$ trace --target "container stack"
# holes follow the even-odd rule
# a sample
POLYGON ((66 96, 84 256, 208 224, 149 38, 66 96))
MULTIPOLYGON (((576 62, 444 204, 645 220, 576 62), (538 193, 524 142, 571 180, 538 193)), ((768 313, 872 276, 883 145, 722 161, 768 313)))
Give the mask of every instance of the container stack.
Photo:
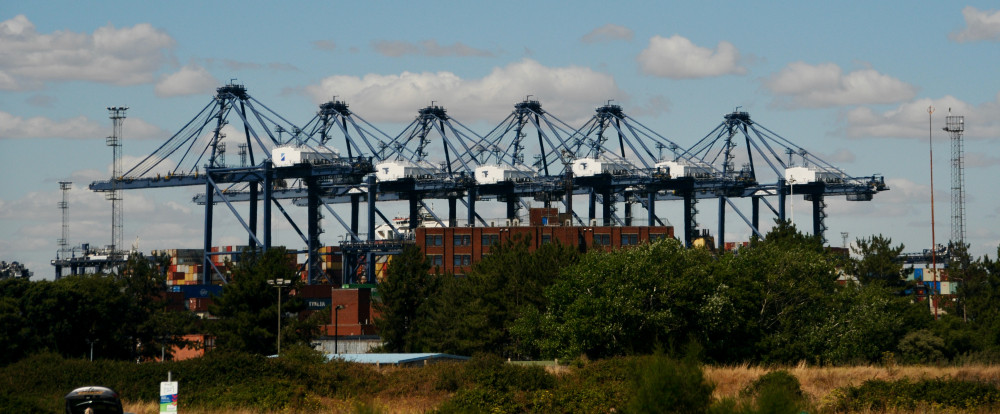
POLYGON ((193 285, 198 284, 203 268, 202 262, 203 258, 202 250, 196 249, 168 249, 164 250, 154 250, 151 255, 158 256, 170 256, 170 261, 167 271, 167 286, 193 285))

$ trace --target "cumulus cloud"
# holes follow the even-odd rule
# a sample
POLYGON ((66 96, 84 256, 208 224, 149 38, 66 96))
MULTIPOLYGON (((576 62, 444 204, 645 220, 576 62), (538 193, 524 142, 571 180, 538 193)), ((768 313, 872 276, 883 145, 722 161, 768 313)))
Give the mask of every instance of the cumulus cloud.
POLYGON ((802 62, 793 62, 764 81, 764 86, 778 97, 774 104, 787 108, 804 107, 813 108, 848 105, 896 103, 914 98, 916 92, 916 87, 871 69, 862 69, 845 74, 838 65, 831 63, 812 65, 802 62))
POLYGON ((154 79, 154 74, 168 59, 168 52, 176 43, 168 34, 145 23, 119 29, 109 24, 96 30, 92 34, 57 31, 50 34, 41 34, 37 32, 33 23, 24 15, 19 15, 0 23, 0 90, 25 90, 41 88, 46 82, 79 80, 124 85, 151 83, 154 79))
POLYGON ((740 53, 732 43, 720 41, 715 50, 695 45, 688 39, 678 35, 667 38, 656 36, 650 39, 649 44, 639 55, 637 59, 643 72, 654 76, 680 79, 714 77, 732 74, 744 75, 747 70, 739 64, 740 58, 740 53))
POLYGON ((436 40, 425 40, 418 43, 414 43, 402 41, 388 41, 382 40, 372 42, 373 48, 380 54, 391 57, 397 57, 405 55, 417 55, 433 57, 444 57, 448 56, 465 57, 487 57, 494 56, 493 52, 482 49, 477 49, 459 42, 449 45, 439 45, 436 40))
POLYGON ((951 33, 949 37, 952 41, 959 42, 970 42, 984 40, 997 42, 1000 41, 1000 10, 988 11, 981 11, 971 6, 967 6, 962 11, 966 24, 965 28, 959 31, 951 33))
POLYGON ((332 51, 336 50, 336 43, 331 40, 319 40, 311 42, 311 43, 315 49, 319 50, 328 51, 332 51))
POLYGON ((427 106, 433 100, 446 107, 451 115, 462 121, 471 120, 497 121, 512 111, 514 103, 522 101, 529 94, 540 100, 545 110, 566 121, 566 117, 578 116, 589 117, 596 106, 608 99, 626 100, 627 96, 618 86, 612 76, 583 67, 574 66, 550 68, 530 59, 526 59, 496 69, 481 79, 464 79, 451 72, 402 73, 389 75, 369 74, 362 77, 341 75, 327 77, 318 84, 307 86, 305 91, 318 103, 329 101, 333 95, 346 101, 366 119, 374 121, 407 121, 413 119, 418 109, 427 106))
MULTIPOLYGON (((110 134, 112 129, 110 124, 101 124, 83 116, 60 120, 54 120, 42 117, 23 118, 0 110, 0 139, 28 139, 51 138, 76 139, 89 139, 98 138, 103 139, 110 134)), ((162 137, 164 133, 162 129, 137 118, 127 118, 123 126, 123 139, 146 139, 158 137, 162 137)))
POLYGON ((995 101, 976 106, 969 104, 951 96, 935 99, 926 98, 905 103, 881 113, 865 107, 853 109, 847 113, 844 119, 848 136, 856 138, 863 137, 876 137, 909 138, 926 140, 928 133, 928 107, 933 106, 935 110, 933 117, 936 131, 940 131, 940 127, 944 127, 946 113, 950 108, 954 115, 964 116, 966 121, 964 136, 968 138, 995 138, 1000 136, 1000 93, 995 101))
POLYGON ((609 42, 617 40, 632 40, 633 36, 633 31, 626 27, 608 23, 605 25, 595 29, 585 35, 580 39, 584 43, 594 43, 609 42))
POLYGON ((166 97, 210 93, 221 83, 204 68, 195 64, 190 64, 180 69, 179 71, 164 77, 156 84, 155 89, 156 96, 166 97))

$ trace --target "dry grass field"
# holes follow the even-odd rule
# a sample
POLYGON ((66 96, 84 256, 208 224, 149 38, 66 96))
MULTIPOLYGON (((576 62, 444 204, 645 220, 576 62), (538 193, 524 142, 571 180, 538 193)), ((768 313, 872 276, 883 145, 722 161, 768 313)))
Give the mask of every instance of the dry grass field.
MULTIPOLYGON (((890 380, 907 379, 914 380, 938 378, 952 378, 1000 385, 1000 366, 962 366, 958 367, 916 366, 887 366, 817 367, 802 365, 786 367, 766 367, 746 365, 734 366, 704 366, 705 377, 715 385, 714 398, 736 397, 745 387, 762 375, 775 370, 784 369, 798 379, 804 392, 819 412, 825 412, 824 408, 832 401, 832 392, 838 388, 861 385, 865 381, 873 379, 890 380)), ((398 393, 372 395, 361 408, 360 412, 420 413, 432 410, 451 396, 446 392, 418 392, 403 396, 398 393)), ((323 402, 325 407, 322 413, 350 413, 359 411, 359 401, 329 400, 323 402)), ((132 402, 126 404, 125 411, 137 414, 156 414, 160 411, 157 404, 150 402, 132 402)), ((982 413, 993 412, 988 410, 959 411, 935 409, 931 407, 910 411, 881 411, 888 414, 915 413, 982 413)), ((202 411, 181 406, 181 411, 188 414, 250 414, 262 411, 241 410, 221 411, 202 411)), ((556 375, 562 375, 574 368, 562 366, 547 368, 556 375)))

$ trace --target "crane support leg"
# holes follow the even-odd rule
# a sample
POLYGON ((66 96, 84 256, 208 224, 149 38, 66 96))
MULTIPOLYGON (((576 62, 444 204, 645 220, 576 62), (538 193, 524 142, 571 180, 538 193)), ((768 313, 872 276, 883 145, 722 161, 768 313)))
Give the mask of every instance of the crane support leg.
POLYGON ((631 198, 631 193, 625 193, 624 212, 625 218, 624 222, 625 226, 632 226, 632 203, 630 202, 631 198))
POLYGON ((760 226, 759 225, 759 218, 760 196, 753 196, 751 200, 752 200, 752 225, 755 230, 759 230, 760 226))
POLYGON ((813 234, 817 236, 822 240, 825 241, 824 233, 826 229, 825 222, 825 206, 824 197, 821 193, 812 195, 813 219, 813 234))
POLYGON ((695 201, 693 192, 688 191, 684 193, 683 197, 684 201, 684 212, 685 246, 691 248, 695 235, 696 228, 695 217, 695 201))
POLYGON ((779 220, 784 221, 786 220, 786 194, 785 196, 786 181, 783 179, 778 179, 778 202, 779 208, 778 215, 779 220))
POLYGON ((720 252, 724 251, 725 239, 725 221, 726 205, 724 197, 719 197, 718 202, 718 213, 719 217, 717 241, 717 247, 720 252))
POLYGON ((367 240, 370 242, 375 240, 376 204, 375 206, 376 196, 376 191, 375 176, 371 174, 368 178, 367 187, 367 191, 368 212, 367 216, 368 222, 368 233, 367 240))
POLYGON ((205 210, 204 245, 203 264, 202 284, 211 284, 212 266, 210 261, 210 257, 206 253, 211 251, 213 218, 213 213, 214 197, 215 191, 210 180, 206 180, 206 188, 205 192, 206 196, 205 210))
POLYGON ((350 198, 351 206, 350 230, 352 234, 352 241, 360 241, 356 236, 358 234, 359 226, 360 194, 352 194, 350 198))
POLYGON ((653 226, 656 218, 655 213, 655 192, 650 191, 647 195, 647 226, 653 226))
POLYGON ((614 204, 612 197, 610 188, 604 190, 602 194, 603 201, 602 204, 602 221, 604 226, 612 226, 612 208, 614 204))
POLYGON ((320 212, 319 208, 320 202, 319 194, 320 190, 316 178, 309 177, 306 181, 308 196, 308 213, 308 227, 307 280, 307 284, 311 284, 318 278, 320 269, 318 255, 320 227, 320 212))
POLYGON ((476 191, 475 187, 471 187, 468 191, 468 215, 467 219, 470 227, 475 227, 475 221, 476 216, 475 209, 476 191))
POLYGON ((596 194, 592 188, 589 194, 589 204, 588 225, 593 222, 596 218, 596 194))
POLYGON ((518 201, 518 197, 513 195, 508 195, 506 203, 507 211, 507 219, 512 220, 517 218, 516 209, 518 201))
POLYGON ((272 243, 271 212, 271 205, 273 196, 273 192, 271 176, 271 170, 269 164, 264 167, 264 184, 263 188, 264 192, 263 218, 264 244, 263 248, 265 251, 271 247, 272 243))
POLYGON ((258 248, 256 240, 257 236, 257 223, 259 188, 260 181, 251 181, 249 184, 250 193, 249 218, 249 223, 250 235, 248 245, 252 249, 258 248))
POLYGON ((420 220, 419 213, 419 199, 416 194, 411 194, 411 198, 409 200, 409 227, 411 230, 417 228, 420 220))
POLYGON ((449 208, 448 213, 449 214, 448 219, 448 227, 457 227, 457 198, 453 197, 448 197, 448 204, 449 208))

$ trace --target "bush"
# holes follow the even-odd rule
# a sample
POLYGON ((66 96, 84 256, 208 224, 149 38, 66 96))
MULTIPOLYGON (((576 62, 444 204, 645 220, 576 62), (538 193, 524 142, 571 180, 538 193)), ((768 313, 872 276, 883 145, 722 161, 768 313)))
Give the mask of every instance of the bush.
POLYGON ((943 408, 971 409, 996 408, 1000 402, 1000 389, 993 385, 947 378, 937 378, 913 382, 907 379, 894 381, 870 380, 856 387, 849 387, 838 390, 839 397, 835 404, 836 411, 859 411, 863 410, 876 411, 891 409, 915 410, 918 406, 928 405, 943 408))
POLYGON ((707 411, 710 405, 714 386, 707 382, 699 365, 692 361, 680 361, 659 354, 653 356, 639 359, 639 365, 633 380, 634 396, 628 407, 628 412, 641 413, 702 413, 707 411))

